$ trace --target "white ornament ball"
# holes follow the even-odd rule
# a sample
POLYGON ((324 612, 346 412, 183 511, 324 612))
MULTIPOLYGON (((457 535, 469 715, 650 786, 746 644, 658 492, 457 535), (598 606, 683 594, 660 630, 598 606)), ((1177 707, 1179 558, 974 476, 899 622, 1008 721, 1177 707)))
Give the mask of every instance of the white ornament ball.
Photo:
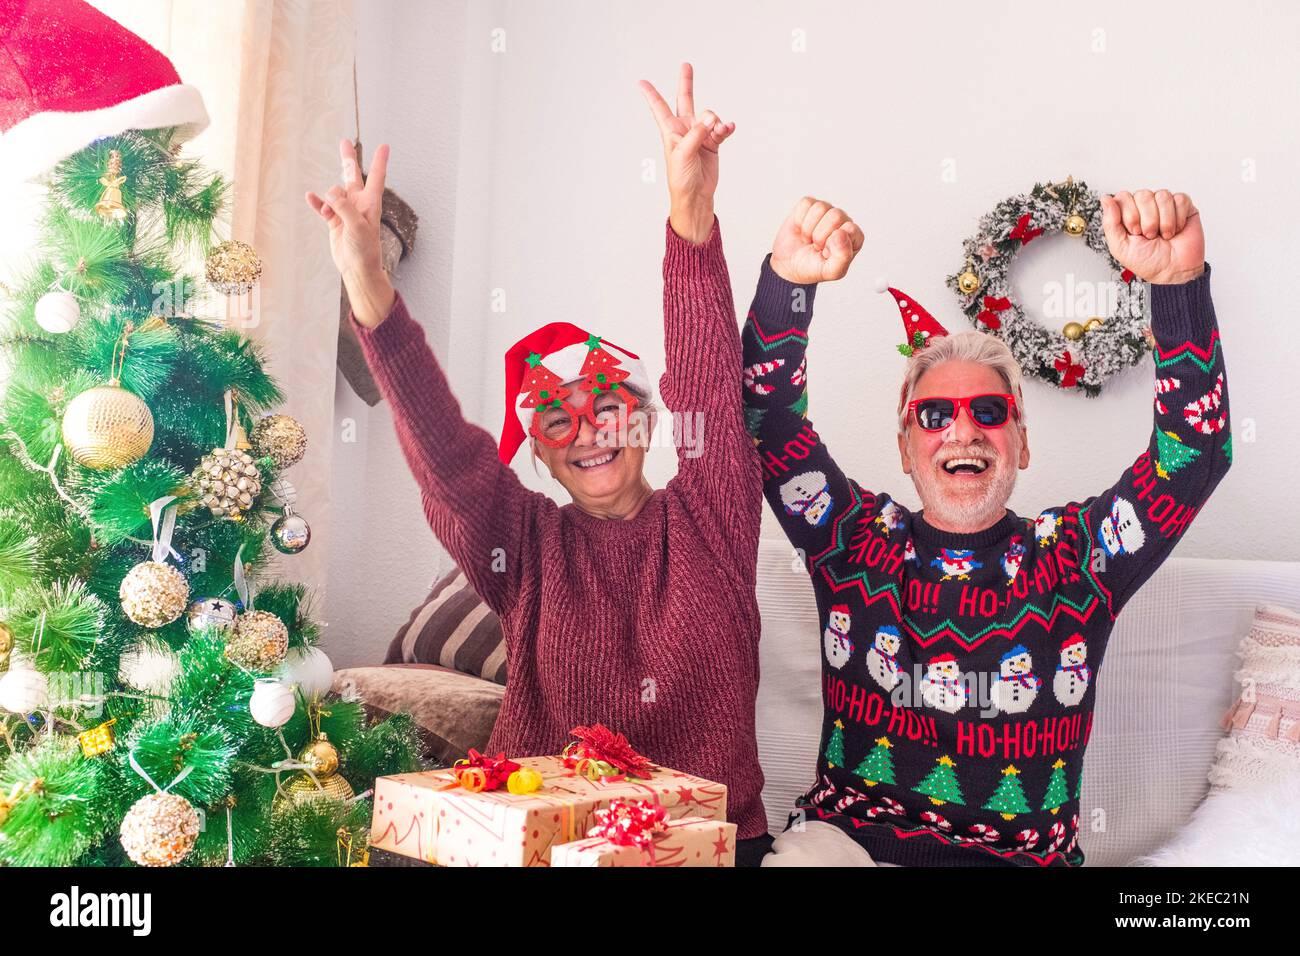
POLYGON ((171 866, 184 860, 192 850, 200 830, 200 821, 197 813, 188 800, 176 794, 160 792, 144 796, 134 804, 123 818, 120 829, 121 842, 130 859, 140 866, 171 866))
POLYGON ((292 687, 277 678, 262 678, 255 681, 254 689, 249 702, 249 709, 253 718, 259 725, 273 729, 282 726, 290 720, 294 713, 296 705, 295 695, 292 687))
POLYGON ((134 566, 124 578, 120 586, 119 595, 124 613, 135 623, 147 628, 158 628, 176 621, 186 609, 189 598, 189 585, 184 575, 174 567, 163 562, 145 561, 134 566))
POLYGON ((64 334, 75 328, 80 319, 80 306, 74 294, 64 291, 46 293, 35 304, 35 318, 39 326, 45 331, 56 334, 64 334))
POLYGON ((0 708, 13 713, 28 714, 45 709, 47 705, 48 685, 46 674, 30 666, 21 664, 17 666, 11 665, 10 669, 0 678, 0 708))
POLYGON ((291 648, 276 675, 287 684, 296 684, 308 700, 325 695, 332 688, 334 668, 328 657, 319 647, 311 647, 291 648))

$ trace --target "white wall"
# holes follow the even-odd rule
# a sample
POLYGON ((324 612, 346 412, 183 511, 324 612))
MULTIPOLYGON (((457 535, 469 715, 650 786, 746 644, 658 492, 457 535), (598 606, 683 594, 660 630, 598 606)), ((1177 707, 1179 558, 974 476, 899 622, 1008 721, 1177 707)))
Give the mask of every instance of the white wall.
MULTIPOLYGON (((501 355, 516 338, 544 322, 567 318, 638 352, 662 372, 661 278, 665 185, 641 179, 644 160, 661 161, 658 139, 634 81, 649 77, 669 96, 682 58, 696 64, 698 103, 739 124, 724 153, 718 209, 741 315, 777 224, 800 194, 813 192, 846 207, 864 226, 868 240, 848 280, 820 290, 810 350, 811 416, 845 469, 868 487, 920 507, 895 451, 893 412, 902 369, 900 320, 891 300, 872 291, 877 275, 910 292, 953 330, 968 327, 943 279, 960 265, 960 242, 995 203, 1040 181, 1074 175, 1105 191, 1165 186, 1190 193, 1202 211, 1231 392, 1235 466, 1178 547, 1180 556, 1300 559, 1300 521, 1288 497, 1300 466, 1290 415, 1300 398, 1295 373, 1300 337, 1293 307, 1299 164, 1300 8, 1284 3, 1000 3, 976 10, 965 4, 682 2, 395 2, 368 4, 361 28, 362 127, 368 146, 393 143, 390 184, 421 212, 420 244, 398 281, 448 366, 467 413, 497 435, 502 418, 501 355), (505 290, 507 312, 491 311, 493 289, 505 290), (505 51, 492 52, 493 30, 504 30, 505 51), (956 181, 940 178, 946 164, 955 164, 956 181)), ((330 589, 331 653, 338 664, 377 658, 440 564, 384 408, 344 404, 339 412, 363 423, 356 452, 340 444, 335 473, 341 523, 351 500, 354 537, 342 525, 330 589)), ((1027 384, 1032 460, 1009 504, 1021 515, 1102 491, 1145 447, 1151 428, 1151 363, 1112 382, 1096 401, 1027 384)), ((1049 280, 1101 278, 1100 263, 1062 237, 1033 244, 1016 267, 1021 296, 1029 303, 1049 280)), ((650 454, 650 479, 660 486, 676 469, 671 448, 650 454)), ((527 483, 563 496, 520 455, 517 465, 527 483)))

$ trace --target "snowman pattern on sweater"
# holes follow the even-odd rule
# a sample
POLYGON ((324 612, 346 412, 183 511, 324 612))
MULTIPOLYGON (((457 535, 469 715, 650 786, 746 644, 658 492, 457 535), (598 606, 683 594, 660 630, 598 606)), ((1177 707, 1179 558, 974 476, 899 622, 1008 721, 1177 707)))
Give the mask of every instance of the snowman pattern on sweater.
POLYGON ((808 569, 823 622, 823 731, 815 783, 798 801, 790 820, 820 819, 842 828, 879 860, 907 865, 1080 865, 1084 857, 1079 830, 1083 759, 1092 733, 1096 686, 1109 635, 1125 604, 1170 553, 1231 464, 1228 398, 1217 323, 1209 296, 1209 274, 1179 287, 1152 287, 1155 374, 1180 384, 1162 391, 1149 444, 1109 489, 1022 517, 1008 510, 990 527, 972 533, 943 532, 889 494, 869 490, 842 473, 809 416, 807 344, 815 287, 786 284, 765 263, 742 339, 746 367, 780 358, 804 371, 799 386, 778 376, 771 394, 745 394, 770 506, 808 569), (1216 416, 1210 432, 1186 426, 1204 421, 1206 407, 1216 416))

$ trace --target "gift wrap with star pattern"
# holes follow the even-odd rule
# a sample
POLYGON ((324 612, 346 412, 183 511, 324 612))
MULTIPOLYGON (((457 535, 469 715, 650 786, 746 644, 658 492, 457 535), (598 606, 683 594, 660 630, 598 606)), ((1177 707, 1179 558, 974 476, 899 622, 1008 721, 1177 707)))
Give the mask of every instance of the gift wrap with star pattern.
MULTIPOLYGON (((650 777, 603 781, 591 780, 568 769, 560 756, 516 758, 520 767, 537 771, 544 781, 539 791, 515 795, 504 789, 474 793, 456 785, 452 769, 385 776, 376 780, 370 846, 441 866, 550 866, 552 850, 559 845, 587 839, 587 832, 596 822, 593 813, 617 799, 649 801, 664 806, 670 820, 688 817, 726 823, 726 785, 685 773, 656 767, 650 777)), ((734 832, 729 842, 734 857, 734 832)))

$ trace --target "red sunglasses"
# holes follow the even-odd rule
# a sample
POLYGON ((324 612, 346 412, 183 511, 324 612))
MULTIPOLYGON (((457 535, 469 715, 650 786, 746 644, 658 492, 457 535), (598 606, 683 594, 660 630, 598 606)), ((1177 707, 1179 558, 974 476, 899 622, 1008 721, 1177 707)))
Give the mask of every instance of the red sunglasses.
POLYGON ((914 414, 917 424, 925 431, 938 431, 944 429, 954 421, 960 408, 965 408, 970 419, 979 427, 985 429, 999 428, 1007 422, 1016 408, 1014 396, 1008 394, 990 393, 957 398, 935 396, 912 400, 908 404, 909 413, 914 414))

